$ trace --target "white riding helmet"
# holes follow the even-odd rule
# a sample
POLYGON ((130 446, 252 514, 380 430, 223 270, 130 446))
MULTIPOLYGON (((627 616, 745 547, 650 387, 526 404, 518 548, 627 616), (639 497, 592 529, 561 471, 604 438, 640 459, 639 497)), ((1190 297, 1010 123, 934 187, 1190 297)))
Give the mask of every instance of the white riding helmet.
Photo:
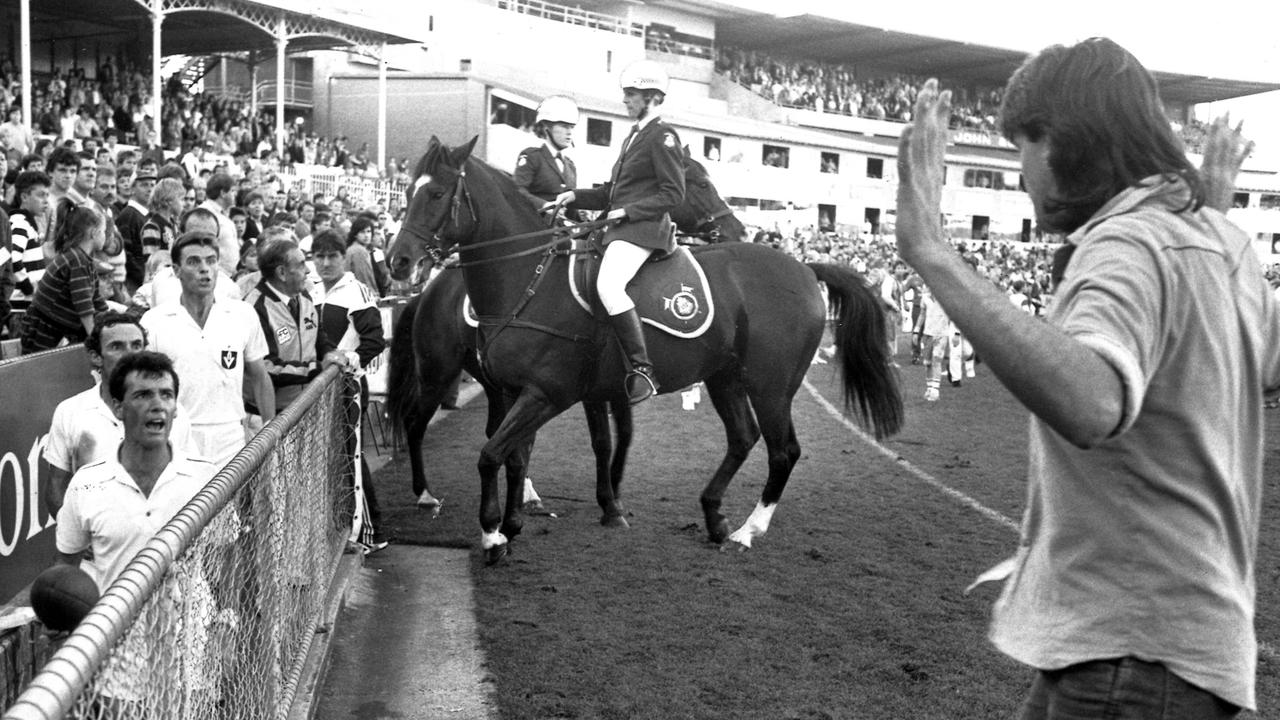
POLYGON ((669 80, 667 73, 659 63, 649 60, 639 60, 626 67, 620 75, 619 86, 623 89, 633 88, 641 90, 655 90, 666 94, 668 88, 669 80))
POLYGON ((572 125, 578 124, 579 118, 579 108, 574 100, 565 96, 550 96, 543 100, 537 109, 536 122, 561 123, 572 125))

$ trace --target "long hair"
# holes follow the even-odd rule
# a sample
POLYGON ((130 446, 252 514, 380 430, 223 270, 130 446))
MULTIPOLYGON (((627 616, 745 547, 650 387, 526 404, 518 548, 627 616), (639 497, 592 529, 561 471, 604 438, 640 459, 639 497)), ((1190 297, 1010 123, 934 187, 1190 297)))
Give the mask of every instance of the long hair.
POLYGON ((1188 203, 1178 211, 1196 210, 1204 203, 1204 191, 1198 172, 1186 157, 1184 148, 1165 115, 1154 78, 1133 55, 1108 38, 1092 38, 1071 46, 1053 45, 1025 61, 1006 85, 1000 119, 1001 133, 1011 141, 1020 136, 1036 143, 1047 138, 1049 146, 1048 162, 1057 186, 1057 195, 1045 199, 1042 220, 1051 230, 1064 233, 1075 231, 1115 195, 1153 175, 1184 180, 1192 192, 1188 203))
POLYGON ((79 205, 66 201, 67 206, 59 225, 54 241, 54 250, 59 253, 65 252, 76 246, 90 234, 105 224, 105 217, 96 210, 88 206, 79 205))

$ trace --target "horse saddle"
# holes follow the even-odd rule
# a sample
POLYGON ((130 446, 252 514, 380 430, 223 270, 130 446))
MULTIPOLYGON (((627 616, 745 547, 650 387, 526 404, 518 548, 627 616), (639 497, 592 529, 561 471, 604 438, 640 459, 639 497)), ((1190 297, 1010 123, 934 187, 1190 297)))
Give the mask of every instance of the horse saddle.
MULTIPOLYGON (((627 289, 643 322, 676 337, 694 338, 704 334, 714 318, 710 288, 703 270, 688 248, 680 246, 670 253, 655 252, 630 282, 627 289)), ((580 239, 575 241, 568 269, 570 286, 575 299, 587 312, 604 316, 596 291, 596 283, 602 252, 594 240, 580 239)))
MULTIPOLYGON (((654 253, 649 261, 644 264, 628 286, 628 290, 644 323, 678 337, 694 338, 703 334, 714 319, 710 288, 703 270, 687 247, 680 246, 670 253, 654 253)), ((602 252, 590 239, 575 239, 568 268, 569 282, 574 298, 583 309, 593 315, 600 306, 596 290, 596 281, 602 252)), ((480 325, 469 296, 464 296, 462 313, 466 323, 474 329, 480 325)))

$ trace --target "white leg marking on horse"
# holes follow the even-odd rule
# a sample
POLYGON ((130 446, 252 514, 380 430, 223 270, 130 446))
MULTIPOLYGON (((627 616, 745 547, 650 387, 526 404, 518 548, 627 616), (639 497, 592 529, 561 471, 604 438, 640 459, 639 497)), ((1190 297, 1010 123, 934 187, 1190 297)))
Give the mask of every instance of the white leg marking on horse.
POLYGON ((504 534, 499 531, 495 531, 490 533, 482 533, 481 544, 483 549, 487 551, 492 548, 506 544, 508 540, 504 534))
POLYGON ((744 525, 729 536, 729 540, 746 548, 750 548, 755 537, 763 536, 767 531, 773 514, 777 507, 776 503, 768 506, 759 501, 744 525))
POLYGON ((524 490, 523 499, 525 503, 542 502, 540 497, 534 488, 531 478, 526 477, 524 481, 524 490))

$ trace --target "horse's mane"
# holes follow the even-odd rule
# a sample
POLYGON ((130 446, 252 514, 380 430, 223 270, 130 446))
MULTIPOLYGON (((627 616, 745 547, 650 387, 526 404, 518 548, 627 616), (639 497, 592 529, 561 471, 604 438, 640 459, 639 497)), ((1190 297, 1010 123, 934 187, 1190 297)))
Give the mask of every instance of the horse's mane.
POLYGON ((522 194, 516 185, 512 173, 497 168, 478 158, 472 157, 467 160, 492 177, 494 184, 499 190, 507 204, 513 208, 518 214, 526 214, 535 222, 541 220, 526 196, 522 194))

